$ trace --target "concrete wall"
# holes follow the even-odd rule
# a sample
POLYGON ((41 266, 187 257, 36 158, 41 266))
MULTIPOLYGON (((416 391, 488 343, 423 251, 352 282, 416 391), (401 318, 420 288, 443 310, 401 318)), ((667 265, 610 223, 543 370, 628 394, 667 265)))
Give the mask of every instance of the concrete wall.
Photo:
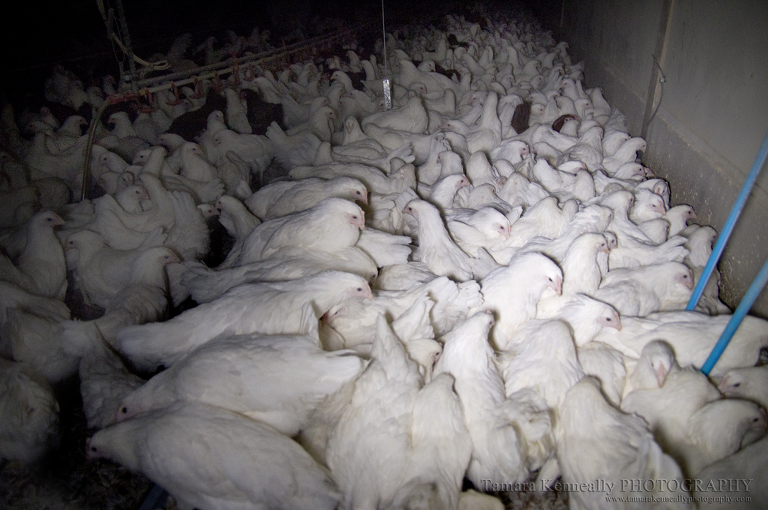
MULTIPOLYGON (((701 224, 709 224, 720 232, 768 129, 768 2, 761 0, 726 2, 715 0, 671 0, 670 28, 665 39, 665 49, 660 60, 666 80, 660 107, 647 132, 648 149, 643 156, 643 162, 657 174, 670 182, 673 204, 686 203, 694 206, 701 224)), ((586 61, 585 86, 602 86, 607 101, 626 115, 630 134, 640 135, 649 85, 665 1, 659 0, 552 0, 543 19, 560 39, 568 41, 572 58, 586 61)), ((734 308, 768 256, 768 171, 766 167, 753 191, 719 266, 722 273, 721 298, 734 308)), ((751 312, 768 318, 768 290, 764 290, 751 312)))

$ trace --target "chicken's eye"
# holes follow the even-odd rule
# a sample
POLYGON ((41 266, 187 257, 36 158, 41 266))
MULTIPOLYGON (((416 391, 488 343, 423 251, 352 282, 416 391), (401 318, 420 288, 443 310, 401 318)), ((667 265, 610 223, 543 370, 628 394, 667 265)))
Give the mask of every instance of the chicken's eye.
POLYGON ((356 290, 359 292, 362 292, 363 291, 362 287, 358 287, 356 290))
POLYGON ((356 220, 357 218, 358 220, 358 216, 357 215, 353 215, 352 218, 356 220))
POLYGON ((739 387, 740 385, 740 383, 736 383, 732 386, 735 387, 739 387))
POLYGON ((551 283, 552 281, 551 277, 550 276, 548 279, 551 283))
POLYGON ((606 322, 612 322, 612 318, 608 317, 606 318, 606 322))
POLYGON ((91 445, 90 449, 92 452, 96 452, 99 450, 96 447, 92 446, 91 445))
POLYGON ((123 414, 127 414, 128 410, 127 407, 123 407, 121 410, 121 411, 123 414))

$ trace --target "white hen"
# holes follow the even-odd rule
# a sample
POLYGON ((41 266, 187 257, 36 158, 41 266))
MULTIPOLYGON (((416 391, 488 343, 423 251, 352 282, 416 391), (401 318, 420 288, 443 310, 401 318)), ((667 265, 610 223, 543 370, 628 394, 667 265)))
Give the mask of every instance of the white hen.
POLYGON ((468 319, 443 338, 445 343, 444 351, 435 368, 435 374, 448 373, 455 378, 455 388, 464 409, 466 425, 472 440, 473 448, 472 456, 466 475, 476 487, 482 489, 483 480, 510 483, 520 482, 526 479, 529 473, 525 463, 525 445, 501 405, 504 401, 504 383, 493 361, 494 355, 488 340, 488 334, 494 322, 492 315, 481 311, 468 319))
POLYGON ((88 440, 86 451, 90 458, 109 458, 135 471, 140 471, 169 491, 179 503, 191 508, 241 508, 278 507, 288 509, 316 508, 330 510, 336 508, 339 498, 329 475, 296 443, 267 425, 230 411, 202 404, 178 403, 161 410, 152 411, 101 430, 88 440))
POLYGON ((142 367, 152 367, 162 364, 170 365, 186 353, 223 333, 240 334, 254 333, 271 334, 299 334, 302 326, 299 320, 302 315, 303 304, 311 303, 316 317, 320 317, 331 307, 344 299, 357 298, 371 298, 371 292, 367 282, 359 276, 335 271, 328 271, 318 275, 286 282, 246 284, 232 289, 213 302, 200 305, 181 314, 166 322, 134 326, 122 329, 117 336, 121 351, 136 365, 142 367))
POLYGON ((561 294, 562 271, 552 260, 539 253, 533 252, 514 257, 508 265, 494 270, 480 281, 484 302, 482 309, 492 311, 496 316, 498 321, 493 330, 492 337, 494 345, 498 350, 505 350, 509 348, 511 338, 517 328, 536 316, 536 305, 545 289, 552 288, 557 294, 561 294))
MULTIPOLYGON (((605 496, 609 493, 648 498, 652 495, 674 498, 688 495, 682 488, 683 476, 680 468, 672 458, 663 452, 641 418, 623 413, 608 403, 600 390, 599 382, 590 377, 585 377, 570 389, 563 404, 559 409, 560 417, 556 428, 557 446, 557 456, 564 484, 571 484, 575 487, 591 487, 595 489, 569 492, 572 508, 586 509, 593 508, 628 508, 620 498, 613 502, 605 496), (654 484, 649 491, 643 491, 641 486, 627 484, 625 480, 665 480, 667 484, 654 484)), ((651 508, 686 508, 685 499, 680 503, 668 503, 660 502, 651 508)))
POLYGON ((175 401, 199 402, 235 411, 270 425, 283 434, 294 436, 306 423, 309 415, 319 401, 356 377, 363 368, 362 360, 346 351, 326 352, 318 347, 316 339, 304 336, 284 336, 237 335, 215 339, 190 352, 171 367, 157 375, 124 399, 115 416, 121 421, 147 411, 165 406, 175 401))
POLYGON ((585 375, 579 362, 570 329, 566 323, 556 320, 548 321, 534 320, 519 328, 512 337, 508 351, 503 353, 498 359, 499 370, 505 382, 505 392, 508 397, 523 388, 533 388, 546 402, 548 406, 554 409, 561 405, 568 390, 585 375))
POLYGON ((59 425, 59 405, 49 384, 33 367, 25 363, 0 359, 0 424, 0 459, 19 460, 25 463, 34 463, 42 459, 47 452, 58 443, 59 425))
POLYGON ((420 387, 420 378, 416 364, 407 357, 404 347, 396 337, 383 316, 378 315, 372 354, 374 360, 355 383, 350 398, 329 438, 326 455, 326 461, 344 496, 345 505, 350 508, 368 508, 389 507, 397 494, 408 466, 409 444, 409 431, 414 400, 420 387))

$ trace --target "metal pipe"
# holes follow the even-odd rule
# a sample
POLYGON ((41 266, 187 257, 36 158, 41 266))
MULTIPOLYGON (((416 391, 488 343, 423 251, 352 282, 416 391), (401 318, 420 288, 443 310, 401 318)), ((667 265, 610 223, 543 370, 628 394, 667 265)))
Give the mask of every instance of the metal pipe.
POLYGON ((130 89, 134 92, 137 90, 137 73, 134 59, 134 55, 128 30, 128 27, 122 2, 121 0, 116 0, 117 11, 121 26, 122 35, 124 42, 126 54, 128 59, 131 81, 130 89))
POLYGON ((768 156, 768 132, 756 157, 751 170, 747 177, 727 219, 722 231, 718 237, 708 261, 688 303, 686 310, 694 310, 714 269, 724 250, 727 242, 743 209, 753 187, 768 156))
POLYGON ((148 493, 138 510, 154 510, 158 508, 164 508, 168 497, 168 493, 163 488, 156 484, 155 484, 148 493))
MULTIPOLYGON (((329 35, 319 36, 309 40, 296 43, 257 54, 249 55, 236 59, 237 63, 241 66, 246 63, 257 62, 271 58, 281 56, 303 50, 319 43, 332 41, 348 35, 364 28, 371 23, 367 23, 363 26, 356 26, 347 28, 329 35)), ((138 87, 144 87, 153 84, 165 82, 175 81, 177 86, 182 83, 179 79, 191 79, 186 83, 190 83, 195 75, 200 79, 199 73, 208 73, 211 77, 213 71, 219 71, 219 74, 231 72, 232 62, 229 60, 222 62, 213 64, 171 74, 158 76, 137 81, 138 87)))
POLYGON ((108 97, 107 101, 113 104, 138 99, 139 96, 157 92, 171 88, 171 83, 175 84, 177 87, 193 83, 197 80, 213 78, 217 72, 220 76, 232 73, 235 65, 240 67, 248 63, 261 63, 272 58, 277 58, 306 49, 321 42, 329 42, 359 30, 365 27, 351 27, 330 35, 320 36, 310 40, 301 42, 288 46, 236 59, 236 64, 232 64, 230 60, 168 75, 159 76, 138 81, 139 90, 126 94, 117 94, 108 97), (154 83, 163 83, 150 87, 146 86, 154 83))
POLYGON ((747 291, 725 328, 719 339, 701 369, 702 373, 709 376, 709 374, 720 357, 753 304, 768 281, 768 261, 767 259, 762 268, 747 291))
MULTIPOLYGON (((171 88, 173 82, 177 87, 192 83, 196 80, 213 78, 216 73, 220 75, 232 73, 234 67, 228 61, 201 67, 193 70, 138 81, 132 80, 132 88, 142 85, 141 89, 135 89, 128 93, 120 93, 107 97, 104 103, 98 112, 94 114, 88 134, 88 142, 86 146, 81 185, 81 200, 85 199, 89 185, 90 173, 91 154, 96 128, 96 124, 107 107, 111 104, 117 104, 123 102, 137 100, 141 97, 171 88), (144 86, 153 83, 163 83, 167 83, 150 87, 144 86), (181 80, 176 80, 175 77, 185 77, 181 80)), ((309 48, 320 43, 333 41, 365 28, 373 23, 369 22, 358 26, 346 28, 329 35, 325 35, 284 47, 245 57, 236 61, 237 66, 252 62, 259 63, 272 58, 276 58, 309 48)))

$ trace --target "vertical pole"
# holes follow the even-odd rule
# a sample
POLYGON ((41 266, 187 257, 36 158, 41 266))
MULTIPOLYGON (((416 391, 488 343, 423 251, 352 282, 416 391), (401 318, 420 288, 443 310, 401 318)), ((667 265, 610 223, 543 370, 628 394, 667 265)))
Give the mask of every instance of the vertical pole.
MULTIPOLYGON (((121 0, 116 0, 117 10, 118 16, 121 26, 123 42, 125 46, 128 59, 131 83, 130 84, 130 88, 132 92, 138 92, 137 81, 137 75, 131 41, 128 30, 127 22, 124 11, 123 5, 121 0)), ((124 77, 121 75, 121 81, 124 81, 124 77)))

